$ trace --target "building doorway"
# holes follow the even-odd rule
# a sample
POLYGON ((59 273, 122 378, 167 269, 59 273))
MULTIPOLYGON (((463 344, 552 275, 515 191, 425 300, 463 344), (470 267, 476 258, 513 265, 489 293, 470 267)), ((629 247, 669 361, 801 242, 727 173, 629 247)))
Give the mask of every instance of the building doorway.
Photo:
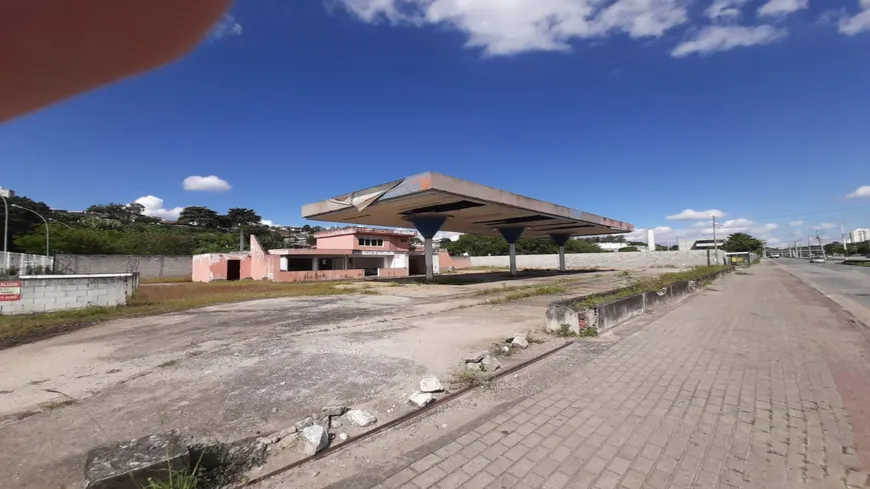
POLYGON ((235 281, 240 280, 241 276, 241 260, 227 260, 227 280, 231 281, 235 281))

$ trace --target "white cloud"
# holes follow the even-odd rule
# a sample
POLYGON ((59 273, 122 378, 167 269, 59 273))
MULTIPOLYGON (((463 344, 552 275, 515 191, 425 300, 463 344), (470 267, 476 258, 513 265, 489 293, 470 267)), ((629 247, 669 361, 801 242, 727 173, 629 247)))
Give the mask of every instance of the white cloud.
POLYGON ((241 35, 243 32, 243 26, 235 21, 235 18, 231 15, 225 14, 212 28, 207 37, 212 40, 219 40, 228 37, 241 35))
POLYGON ((847 16, 841 19, 839 25, 839 31, 843 34, 851 36, 858 34, 865 31, 870 31, 870 0, 861 0, 860 5, 861 11, 853 16, 849 17, 847 16))
POLYGON ((789 225, 792 226, 800 226, 804 224, 804 221, 797 220, 799 221, 793 221, 789 222, 789 225))
POLYGON ((231 186, 228 182, 214 175, 208 176, 192 176, 186 177, 183 181, 183 186, 185 190, 194 191, 226 191, 230 190, 231 186))
POLYGON ((786 15, 809 7, 809 0, 770 0, 758 8, 758 16, 773 16, 786 15))
POLYGON ((666 32, 688 21, 687 0, 418 0, 339 0, 344 7, 362 21, 372 23, 384 21, 394 24, 447 26, 462 32, 467 36, 466 46, 482 48, 487 55, 507 55, 530 51, 568 51, 572 40, 601 38, 624 32, 632 38, 660 37, 666 32))
POLYGON ((151 195, 141 197, 135 200, 136 203, 140 204, 144 207, 143 214, 147 216, 156 217, 166 220, 177 220, 184 207, 175 207, 171 209, 164 208, 164 200, 151 195))
POLYGON ((711 209, 702 211, 698 211, 691 209, 686 209, 677 214, 667 216, 666 219, 671 220, 697 220, 712 219, 713 216, 720 217, 725 216, 726 213, 717 209, 711 209))
POLYGON ((736 48, 770 44, 787 36, 787 31, 767 25, 754 26, 750 27, 734 25, 712 25, 697 31, 693 38, 678 45, 671 53, 673 57, 683 57, 693 54, 705 54, 730 50, 736 48))
POLYGON ((275 225, 272 220, 262 219, 260 222, 260 224, 262 224, 266 226, 275 226, 275 225))
POLYGON ((719 20, 724 21, 729 21, 738 19, 741 15, 741 7, 749 0, 715 0, 705 11, 706 16, 715 21, 719 20))
POLYGON ((870 185, 866 185, 858 188, 853 192, 846 196, 847 199, 864 198, 870 198, 870 185))
POLYGON ((818 225, 813 227, 813 229, 818 230, 829 230, 833 229, 837 226, 836 225, 832 223, 822 223, 818 225))

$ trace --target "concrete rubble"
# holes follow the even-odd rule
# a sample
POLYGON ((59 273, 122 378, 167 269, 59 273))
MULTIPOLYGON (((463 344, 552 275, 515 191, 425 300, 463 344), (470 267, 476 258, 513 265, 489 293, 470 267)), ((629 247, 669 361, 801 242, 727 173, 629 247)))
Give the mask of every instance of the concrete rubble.
POLYGON ((510 342, 511 347, 525 349, 530 345, 525 335, 518 335, 511 339, 510 342))
POLYGON ((365 411, 352 409, 347 412, 345 416, 345 419, 355 426, 366 427, 371 425, 377 422, 376 417, 365 411))
POLYGON ((475 353, 469 354, 465 359, 465 363, 478 363, 482 361, 484 357, 489 355, 488 351, 483 350, 475 353))
POLYGON ((435 400, 435 397, 431 393, 425 392, 415 391, 409 396, 408 401, 412 404, 420 408, 424 407, 435 400))
POLYGON ((301 443, 300 450, 306 455, 310 456, 315 454, 327 447, 329 443, 329 435, 325 428, 317 424, 303 429, 300 434, 301 443))
POLYGON ((104 446, 93 449, 88 453, 85 466, 86 489, 138 489, 145 486, 150 478, 158 482, 168 481, 171 471, 185 470, 189 468, 190 460, 189 449, 182 441, 178 432, 173 431, 165 433, 152 435, 137 439, 104 446))
POLYGON ((444 387, 438 378, 434 376, 430 375, 424 377, 420 382, 420 386, 419 390, 424 393, 429 393, 440 392, 444 391, 444 387))
POLYGON ((497 358, 492 355, 488 352, 479 352, 479 353, 467 356, 466 359, 466 368, 470 370, 478 370, 488 372, 493 372, 499 369, 501 365, 497 358))

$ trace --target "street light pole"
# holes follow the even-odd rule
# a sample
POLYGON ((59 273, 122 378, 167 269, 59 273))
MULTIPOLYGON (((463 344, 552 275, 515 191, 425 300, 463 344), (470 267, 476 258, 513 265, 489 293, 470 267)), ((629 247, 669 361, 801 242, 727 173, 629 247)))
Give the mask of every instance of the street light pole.
POLYGON ((0 199, 2 199, 4 204, 4 233, 3 250, 5 258, 5 270, 7 274, 10 267, 10 257, 8 251, 8 225, 9 213, 7 200, 3 194, 4 192, 0 189, 0 199))
POLYGON ((45 217, 33 210, 16 204, 12 204, 12 208, 13 207, 28 211, 36 215, 42 219, 45 225, 46 243, 46 256, 50 256, 49 226, 45 217))

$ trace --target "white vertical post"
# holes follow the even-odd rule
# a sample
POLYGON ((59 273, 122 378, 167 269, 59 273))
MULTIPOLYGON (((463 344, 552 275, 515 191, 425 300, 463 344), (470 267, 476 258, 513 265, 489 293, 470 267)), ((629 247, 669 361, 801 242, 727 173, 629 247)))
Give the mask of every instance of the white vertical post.
POLYGON ((565 246, 559 246, 559 270, 562 272, 566 272, 565 246))
POLYGON ((434 280, 433 248, 433 238, 424 238, 424 249, 426 272, 426 280, 434 280))
POLYGON ((517 276, 516 255, 516 247, 515 243, 509 243, 510 261, 510 272, 511 276, 517 276))

